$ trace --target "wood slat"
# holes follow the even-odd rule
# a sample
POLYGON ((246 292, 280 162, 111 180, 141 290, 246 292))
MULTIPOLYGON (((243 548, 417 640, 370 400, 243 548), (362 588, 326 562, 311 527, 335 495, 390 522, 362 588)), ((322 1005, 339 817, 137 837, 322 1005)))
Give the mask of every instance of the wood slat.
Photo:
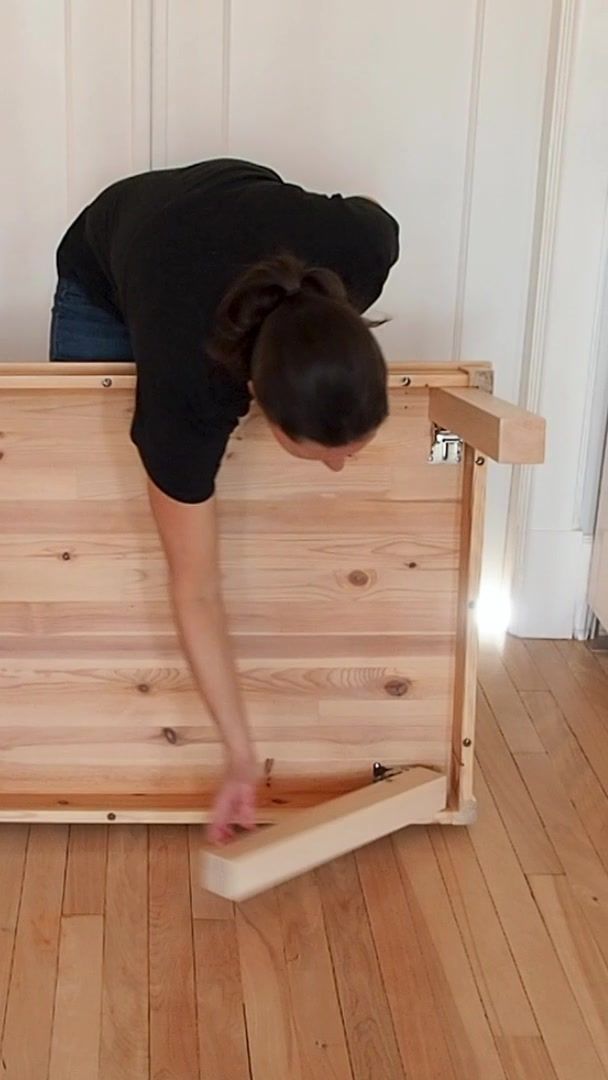
POLYGON ((29 829, 26 825, 10 825, 2 824, 0 828, 0 866, 2 870, 2 887, 0 891, 0 1043, 1 1043, 14 950, 16 926, 21 898, 29 829))
POLYGON ((78 915, 61 919, 61 937, 49 1075, 49 1080, 97 1080, 99 1068, 103 942, 103 919, 96 915, 78 915))
POLYGON ((582 908, 604 958, 608 961, 608 874, 601 864, 576 812, 565 793, 547 756, 531 755, 516 755, 517 763, 552 840, 576 897, 582 908))
POLYGON ((324 867, 317 873, 325 916, 325 923, 344 1020, 354 1078, 372 1077, 376 1080, 406 1080, 378 961, 372 938, 354 856, 347 856, 324 867))
POLYGON ((582 688, 563 659, 555 642, 531 641, 526 643, 533 660, 548 684, 571 729, 578 741, 591 767, 596 774, 605 792, 608 793, 608 745, 605 739, 606 726, 604 720, 598 713, 582 688))
POLYGON ((207 918, 194 921, 194 938, 200 1069, 201 1080, 250 1080, 247 1040, 236 928, 233 920, 207 918))
POLYGON ((357 865, 396 1036, 406 1076, 415 1076, 417 1080, 459 1080, 450 1054, 449 1041, 437 1005, 422 946, 417 936, 415 923, 410 908, 410 899, 402 885, 391 840, 387 838, 359 851, 356 856, 357 865))
POLYGON ((220 920, 234 921, 235 911, 233 903, 208 891, 202 887, 199 880, 200 876, 199 870, 200 852, 205 840, 205 830, 198 826, 189 826, 188 831, 191 901, 192 915, 193 919, 220 920))
POLYGON ((477 856, 552 1063, 559 1080, 603 1080, 603 1070, 598 1056, 590 1042, 585 1024, 577 1003, 528 886, 484 778, 482 770, 478 768, 476 786, 480 809, 479 818, 470 833, 477 856))
POLYGON ((547 692, 529 692, 521 695, 547 751, 566 794, 574 806, 583 825, 595 848, 596 854, 608 872, 608 801, 597 778, 552 695, 547 692))
POLYGON ((277 892, 292 1010, 303 1074, 316 1080, 352 1080, 345 1035, 326 934, 319 888, 315 876, 310 874, 280 886, 277 892))
POLYGON ((102 825, 81 825, 75 824, 70 827, 67 868, 63 905, 63 915, 103 915, 105 906, 105 893, 107 854, 107 827, 102 825))
POLYGON ((460 829, 448 830, 431 830, 431 842, 484 1006, 494 1036, 539 1037, 539 1030, 484 878, 478 863, 468 832, 460 829))
POLYGON ((9 993, 2 1052, 3 1080, 39 1080, 48 1074, 58 957, 60 924, 67 844, 67 829, 63 825, 32 831, 28 845, 9 993))
POLYGON ((150 997, 150 1076, 156 1080, 182 1080, 186 1077, 196 1077, 199 1070, 197 1025, 195 1000, 193 939, 191 926, 192 916, 190 897, 188 843, 185 831, 175 826, 150 826, 149 867, 149 975, 150 997))
POLYGON ((532 875, 529 880, 536 900, 564 968, 599 1057, 608 1075, 608 967, 594 938, 568 879, 564 876, 549 877, 540 875, 532 875))
POLYGON ((291 1003, 286 967, 284 944, 276 890, 246 901, 237 908, 236 919, 251 1068, 252 1080, 284 1080, 288 1077, 298 1080, 308 1080, 302 1066, 291 1003))
POLYGON ((457 1077, 478 1076, 487 1080, 505 1080, 505 1074, 498 1056, 486 1014, 451 906, 447 891, 426 830, 418 828, 404 831, 392 837, 401 876, 412 900, 418 937, 425 956, 436 1002, 454 1062, 457 1077))
MULTIPOLYGON (((500 730, 482 692, 478 701, 478 717, 476 743, 478 757, 511 840, 523 869, 527 873, 562 873, 563 868, 552 844, 500 730)), ((530 1034, 524 1032, 513 1034, 530 1034)))
POLYGON ((149 997, 148 940, 148 836, 146 827, 117 826, 109 832, 108 843, 106 913, 103 970, 102 1019, 99 1080, 115 1080, 119 1076, 136 1078, 149 1076, 149 1033, 148 1010, 149 997))
POLYGON ((545 422, 541 417, 478 389, 455 389, 435 388, 430 391, 429 415, 438 425, 456 433, 468 444, 498 462, 520 464, 536 464, 544 462, 545 446, 545 422))

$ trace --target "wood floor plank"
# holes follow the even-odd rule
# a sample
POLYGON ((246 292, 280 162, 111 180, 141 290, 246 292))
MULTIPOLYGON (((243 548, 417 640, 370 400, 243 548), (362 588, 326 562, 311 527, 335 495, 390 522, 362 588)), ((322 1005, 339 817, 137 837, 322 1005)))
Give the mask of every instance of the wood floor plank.
POLYGON ((479 817, 469 832, 480 864, 554 1068, 559 1080, 605 1080, 604 1072, 569 984, 540 915, 482 772, 479 768, 476 777, 476 792, 479 803, 479 817))
POLYGON ((101 1014, 103 943, 103 917, 99 915, 76 915, 62 918, 58 973, 49 1076, 49 1080, 98 1080, 101 1014))
POLYGON ((64 915, 104 915, 107 851, 107 825, 75 824, 70 827, 66 881, 63 908, 64 915))
POLYGON ((60 925, 68 834, 66 826, 49 826, 32 830, 27 851, 21 903, 16 933, 15 948, 2 1052, 3 1080, 42 1080, 48 1072, 58 955, 60 925))
POLYGON ((557 876, 553 877, 532 875, 529 880, 538 906, 542 914, 561 962, 565 970, 598 1054, 608 1076, 608 967, 591 933, 567 877, 557 876))
POLYGON ((28 825, 13 825, 5 824, 0 826, 0 863, 1 871, 0 906, 0 1044, 1 1046, 9 983, 14 953, 15 935, 22 889, 29 830, 28 825))
POLYGON ((328 938, 345 1025, 354 1080, 403 1080, 404 1073, 372 937, 354 856, 349 855, 336 860, 317 871, 321 892, 328 938))
POLYGON ((606 740, 606 724, 584 692, 563 658, 555 642, 545 641, 527 641, 526 646, 533 660, 543 675, 591 767, 596 774, 604 790, 608 795, 608 740, 606 740))
POLYGON ((525 641, 511 635, 506 635, 501 652, 502 661, 511 680, 518 692, 527 691, 542 691, 547 689, 546 683, 533 661, 526 647, 525 641))
POLYGON ((290 998, 278 901, 276 891, 270 891, 237 906, 236 920, 252 1074, 253 1080, 310 1080, 302 1067, 290 998))
POLYGON ((495 1036, 533 1037, 540 1036, 537 1024, 514 961, 467 831, 460 829, 431 829, 430 834, 432 844, 485 1009, 495 1036))
POLYGON ((345 1034, 328 945, 318 885, 314 874, 308 874, 280 886, 277 890, 292 1008, 303 1073, 315 1080, 352 1080, 345 1034))
POLYGON ((521 695, 542 740, 565 792, 573 804, 585 829, 595 848, 596 854, 608 872, 608 800, 598 779, 566 721, 552 694, 547 692, 528 692, 521 695))
POLYGON ((146 828, 139 826, 112 826, 108 836, 108 849, 102 1007, 102 1026, 99 1080, 141 1080, 149 1077, 148 966, 148 837, 146 828))
POLYGON ((608 961, 608 874, 600 862, 576 812, 567 796, 549 759, 536 755, 515 755, 518 766, 557 850, 571 886, 583 910, 604 958, 608 961))
POLYGON ((210 892, 202 887, 200 883, 200 855, 201 847, 204 842, 205 830, 199 826, 189 826, 187 830, 188 834, 191 892, 192 918, 197 919, 219 919, 234 920, 234 904, 227 900, 210 892))
POLYGON ((150 1072, 151 1080, 182 1080, 186 1077, 196 1077, 198 1070, 198 1045, 194 977, 194 958, 190 896, 188 839, 185 830, 177 826, 150 826, 149 871, 150 1072))
POLYGON ((509 1080, 557 1080, 557 1075, 549 1058, 545 1044, 540 1037, 518 1036, 502 1036, 497 1039, 498 1049, 509 1080))
POLYGON ((412 827, 394 835, 393 840, 401 875, 414 900, 416 930, 426 961, 435 997, 455 1066, 456 1076, 478 1080, 504 1080, 505 1073, 499 1058, 491 1030, 451 905, 449 897, 426 828, 412 827))
POLYGON ((555 642, 557 649, 584 693, 605 723, 608 722, 608 678, 604 669, 586 642, 570 640, 555 642))
POLYGON ((441 1015, 437 1008, 424 954, 416 933, 415 923, 410 907, 411 900, 402 882, 390 837, 359 850, 356 857, 363 891, 396 1035, 406 1074, 419 1080, 459 1080, 450 1053, 441 1015))
POLYGON ((497 651, 494 647, 486 647, 480 650, 478 677, 482 688, 511 752, 541 752, 543 747, 530 719, 497 651))
POLYGON ((523 869, 527 873, 562 873, 563 868, 519 772, 500 729, 483 693, 479 692, 478 697, 475 747, 477 755, 523 869))
POLYGON ((195 970, 197 999, 200 1070, 200 1080, 250 1080, 247 1040, 236 928, 234 920, 203 918, 194 922, 195 970))

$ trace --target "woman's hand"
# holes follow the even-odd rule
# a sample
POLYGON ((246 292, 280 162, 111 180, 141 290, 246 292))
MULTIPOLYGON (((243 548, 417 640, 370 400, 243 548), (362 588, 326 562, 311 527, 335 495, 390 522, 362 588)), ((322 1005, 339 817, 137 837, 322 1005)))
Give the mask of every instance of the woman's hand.
POLYGON ((208 840, 214 844, 222 844, 228 842, 234 835, 234 824, 251 831, 255 826, 256 764, 254 758, 249 756, 242 760, 233 760, 229 763, 223 783, 214 803, 212 821, 208 829, 208 840))

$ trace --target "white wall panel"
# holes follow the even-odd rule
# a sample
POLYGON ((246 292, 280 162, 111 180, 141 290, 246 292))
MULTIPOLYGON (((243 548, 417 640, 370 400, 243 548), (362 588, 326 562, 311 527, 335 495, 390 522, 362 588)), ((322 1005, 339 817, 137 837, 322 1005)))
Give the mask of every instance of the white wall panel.
POLYGON ((153 57, 154 73, 153 94, 152 167, 178 166, 220 155, 226 151, 226 122, 225 93, 229 57, 228 20, 229 6, 221 0, 153 0, 153 57))
POLYGON ((233 0, 230 60, 229 153, 269 163, 287 177, 315 189, 375 195, 396 215, 402 226, 402 259, 393 272, 381 306, 394 316, 394 322, 382 331, 382 341, 393 356, 432 359, 451 355, 458 262, 476 6, 474 1, 433 0, 422 5, 415 0, 387 0, 374 4, 354 4, 348 0, 294 0, 287 5, 278 0, 233 0))
POLYGON ((67 224, 102 188, 117 178, 150 167, 150 0, 35 0, 4 0, 0 6, 0 128, 4 150, 0 182, 0 222, 2 261, 0 265, 0 358, 7 360, 39 360, 46 359, 50 305, 55 281, 54 259, 56 247, 67 224))

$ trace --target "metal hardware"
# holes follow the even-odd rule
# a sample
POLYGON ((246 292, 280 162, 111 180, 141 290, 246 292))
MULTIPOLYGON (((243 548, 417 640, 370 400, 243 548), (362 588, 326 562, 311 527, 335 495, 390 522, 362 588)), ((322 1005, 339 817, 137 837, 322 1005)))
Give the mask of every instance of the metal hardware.
POLYGON ((412 380, 410 376, 403 376, 401 379, 401 384, 405 387, 409 387, 411 384, 412 380))
POLYGON ((382 780, 389 779, 400 774, 403 770, 398 767, 388 767, 379 762, 373 762, 372 773, 373 782, 377 782, 382 780))
POLYGON ((475 464, 478 466, 483 466, 485 463, 485 458, 482 456, 478 456, 475 460, 475 464))
POLYGON ((472 740, 469 738, 465 738, 463 741, 463 745, 468 748, 472 745, 472 740))
POLYGON ((112 380, 110 377, 106 377, 102 379, 102 385, 104 388, 108 388, 112 386, 112 380))
POLYGON ((428 461, 433 464, 457 464, 461 463, 463 454, 463 442, 459 436, 433 423, 432 430, 432 443, 428 461))

